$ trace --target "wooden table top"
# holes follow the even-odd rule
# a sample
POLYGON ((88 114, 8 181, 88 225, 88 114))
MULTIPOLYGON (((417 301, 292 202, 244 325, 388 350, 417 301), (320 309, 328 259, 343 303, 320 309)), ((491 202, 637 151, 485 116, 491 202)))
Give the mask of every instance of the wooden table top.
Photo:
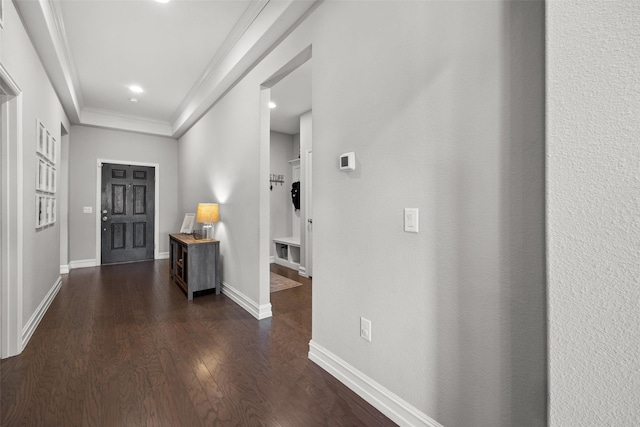
POLYGON ((191 234, 178 233, 169 234, 170 237, 183 243, 187 245, 196 244, 219 242, 218 240, 214 239, 195 239, 193 235, 191 234))

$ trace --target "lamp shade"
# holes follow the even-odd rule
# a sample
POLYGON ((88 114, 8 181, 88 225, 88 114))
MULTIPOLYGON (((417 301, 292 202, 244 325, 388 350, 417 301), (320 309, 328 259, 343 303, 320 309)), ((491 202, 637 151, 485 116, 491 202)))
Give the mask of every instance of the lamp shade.
POLYGON ((218 204, 210 203, 199 203, 198 205, 196 217, 196 222, 205 223, 214 223, 219 221, 218 204))

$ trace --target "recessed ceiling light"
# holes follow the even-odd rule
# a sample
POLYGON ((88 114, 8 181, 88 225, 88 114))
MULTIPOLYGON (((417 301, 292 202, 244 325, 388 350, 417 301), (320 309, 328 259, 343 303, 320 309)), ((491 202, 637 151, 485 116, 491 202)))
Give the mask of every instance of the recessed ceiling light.
POLYGON ((171 0, 155 0, 156 2, 161 3, 167 3, 171 0))
POLYGON ((138 103, 138 99, 133 97, 132 97, 128 99, 130 100, 129 101, 133 103, 138 103))
POLYGON ((273 102, 269 102, 269 108, 272 109, 276 108, 277 105, 273 102))
POLYGON ((129 88, 132 92, 137 93, 141 93, 145 91, 140 87, 141 86, 136 85, 133 85, 129 86, 129 88))

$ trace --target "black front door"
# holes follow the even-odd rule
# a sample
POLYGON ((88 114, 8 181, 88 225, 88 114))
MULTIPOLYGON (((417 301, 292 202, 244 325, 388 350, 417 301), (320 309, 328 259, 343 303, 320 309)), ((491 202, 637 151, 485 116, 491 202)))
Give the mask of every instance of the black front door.
POLYGON ((155 171, 154 167, 134 166, 102 163, 101 253, 101 264, 146 260, 154 258, 154 211, 155 189, 155 171))

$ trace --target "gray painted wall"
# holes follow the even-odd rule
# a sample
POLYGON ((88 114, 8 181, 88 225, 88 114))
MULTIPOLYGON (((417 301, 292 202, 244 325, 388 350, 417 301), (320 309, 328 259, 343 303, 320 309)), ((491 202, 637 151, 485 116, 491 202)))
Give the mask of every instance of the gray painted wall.
POLYGON ((179 142, 180 204, 183 209, 207 198, 221 203, 222 221, 215 234, 222 242, 224 280, 259 305, 268 303, 267 265, 258 247, 264 234, 260 202, 268 192, 269 150, 261 146, 260 85, 308 45, 313 44, 314 248, 313 340, 422 412, 446 426, 546 425, 544 198, 544 4, 537 2, 325 2, 208 112, 179 142), (420 208, 420 234, 403 233, 403 207, 420 208), (349 174, 338 171, 337 156, 355 150, 358 170, 349 174), (373 343, 359 339, 359 316, 371 318, 373 343))
MULTIPOLYGON (((285 175, 284 184, 273 184, 273 188, 270 192, 270 209, 271 239, 275 237, 289 237, 293 235, 292 224, 292 215, 293 205, 291 201, 292 166, 287 162, 293 159, 292 154, 294 150, 293 143, 294 137, 290 135, 278 132, 271 132, 270 173, 278 175, 285 175)), ((275 246, 272 241, 270 244, 270 255, 275 256, 275 246)))
MULTIPOLYGON (((23 163, 17 166, 22 173, 23 185, 23 264, 22 268, 23 288, 23 306, 22 315, 24 327, 60 276, 60 227, 58 222, 46 228, 36 231, 35 227, 36 129, 36 120, 40 119, 59 143, 61 124, 69 127, 65 114, 25 30, 12 2, 4 1, 4 27, 1 31, 0 52, 0 61, 22 90, 23 98, 22 123, 23 163)), ((61 161, 58 143, 57 164, 61 161)), ((58 189, 57 197, 61 196, 62 189, 58 189)))
POLYGON ((547 186, 547 215, 549 286, 550 425, 556 427, 585 425, 637 426, 640 419, 639 321, 640 281, 640 147, 637 139, 640 132, 640 4, 636 1, 555 1, 547 3, 547 186))
POLYGON ((70 131, 69 192, 69 232, 70 262, 96 259, 96 217, 99 213, 99 209, 96 205, 96 174, 98 158, 115 161, 155 163, 159 164, 160 172, 155 178, 160 180, 159 206, 155 206, 159 211, 159 249, 160 253, 169 252, 168 233, 179 231, 183 216, 177 206, 178 177, 177 170, 177 141, 171 138, 152 136, 120 131, 102 129, 84 126, 73 126, 70 131), (93 214, 83 214, 84 206, 93 206, 93 214))

